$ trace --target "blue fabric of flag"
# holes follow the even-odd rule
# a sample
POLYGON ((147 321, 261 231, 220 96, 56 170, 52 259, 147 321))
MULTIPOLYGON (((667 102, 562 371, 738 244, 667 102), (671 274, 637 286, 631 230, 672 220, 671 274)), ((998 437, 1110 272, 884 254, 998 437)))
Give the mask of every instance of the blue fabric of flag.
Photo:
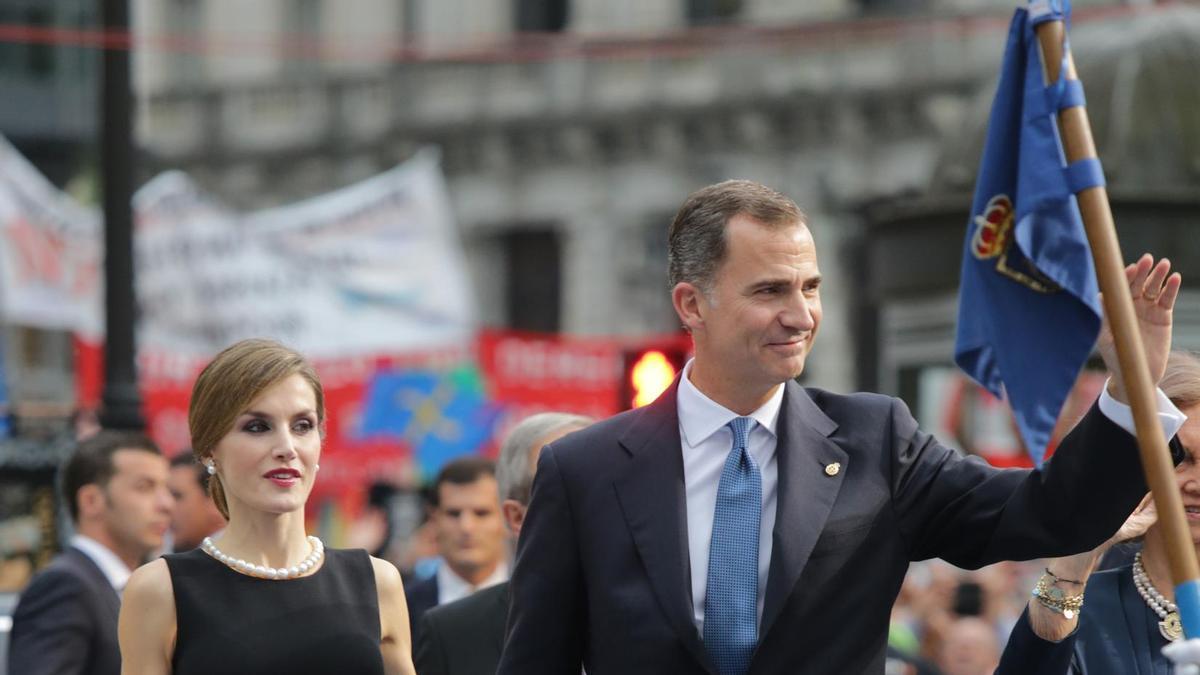
POLYGON ((444 372, 414 369, 382 371, 375 374, 368 385, 360 427, 360 436, 393 438, 409 445, 422 475, 430 479, 446 463, 458 457, 479 452, 492 437, 502 409, 487 399, 477 374, 463 370, 444 372))
POLYGON ((1082 86, 1072 80, 1045 84, 1035 28, 1040 22, 1069 17, 1069 3, 1039 3, 1017 11, 1011 24, 996 96, 993 104, 964 247, 955 360, 966 373, 998 397, 1007 397, 1023 440, 1035 464, 1040 465, 1059 412, 1098 336, 1101 312, 1093 261, 1073 191, 1104 184, 1098 159, 1066 165, 1055 117, 1058 110, 1083 104, 1082 86))

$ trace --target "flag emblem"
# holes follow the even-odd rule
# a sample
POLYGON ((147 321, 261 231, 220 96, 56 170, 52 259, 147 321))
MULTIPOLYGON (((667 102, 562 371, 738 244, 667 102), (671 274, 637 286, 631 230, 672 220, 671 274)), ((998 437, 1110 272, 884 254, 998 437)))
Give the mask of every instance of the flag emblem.
POLYGON ((971 249, 975 257, 983 261, 1003 255, 1011 241, 1013 221, 1013 205, 1008 196, 1000 193, 992 197, 987 203, 983 214, 975 216, 974 221, 977 227, 972 243, 971 249))
POLYGON ((974 217, 976 228, 970 247, 972 254, 979 260, 997 259, 995 271, 1039 293, 1056 293, 1063 289, 1038 270, 1028 259, 1018 255, 1019 262, 1010 263, 1009 252, 1013 241, 1014 207, 1010 198, 1003 194, 997 194, 988 201, 982 214, 974 217))

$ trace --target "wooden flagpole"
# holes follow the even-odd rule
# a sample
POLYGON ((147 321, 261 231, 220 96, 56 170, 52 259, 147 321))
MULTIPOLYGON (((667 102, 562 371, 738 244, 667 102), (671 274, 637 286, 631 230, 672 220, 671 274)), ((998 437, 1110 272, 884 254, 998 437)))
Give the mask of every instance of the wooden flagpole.
MULTIPOLYGON (((1190 589, 1196 596, 1200 570, 1175 477, 1175 469, 1157 416, 1156 383, 1151 380, 1105 186, 1087 188, 1076 195, 1094 259, 1105 312, 1112 330, 1123 380, 1133 413, 1143 468, 1155 502, 1159 526, 1164 529, 1170 566, 1186 633, 1187 637, 1200 637, 1200 625, 1189 615, 1185 594, 1190 589)), ((1058 112, 1058 122, 1067 163, 1097 156, 1086 108, 1072 107, 1058 112)), ((1078 79, 1073 60, 1069 52, 1064 56, 1065 27, 1062 20, 1044 22, 1036 27, 1047 84, 1058 81, 1061 63, 1066 65, 1065 79, 1078 79)))

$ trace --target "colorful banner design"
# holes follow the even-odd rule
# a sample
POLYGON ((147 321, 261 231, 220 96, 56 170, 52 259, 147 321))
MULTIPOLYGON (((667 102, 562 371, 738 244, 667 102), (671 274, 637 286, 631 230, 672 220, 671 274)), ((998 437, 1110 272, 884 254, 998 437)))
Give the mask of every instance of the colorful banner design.
MULTIPOLYGON (((493 456, 508 430, 527 415, 549 410, 579 413, 601 419, 621 411, 621 381, 626 353, 646 343, 687 345, 686 336, 631 339, 569 336, 505 331, 484 331, 467 347, 448 347, 439 351, 377 353, 360 356, 313 360, 325 388, 328 419, 320 475, 311 503, 316 510, 324 501, 336 504, 335 519, 352 519, 361 508, 368 485, 382 481, 403 488, 415 487, 432 478, 445 462, 468 453, 493 456)), ((208 357, 141 351, 139 373, 149 434, 170 454, 188 447, 187 407, 192 383, 208 357)), ((84 408, 98 407, 102 385, 103 351, 97 344, 77 339, 76 358, 79 401, 84 408)))
POLYGON ((80 331, 95 334, 102 331, 100 256, 101 232, 99 214, 81 207, 47 180, 5 140, 0 136, 0 318, 6 323, 52 329, 80 331))
POLYGON ((365 439, 390 439, 408 447, 422 480, 429 481, 445 463, 462 456, 481 453, 490 454, 496 424, 504 408, 488 397, 479 371, 472 366, 460 365, 450 370, 441 372, 431 369, 377 371, 367 386, 360 426, 361 437, 365 439))

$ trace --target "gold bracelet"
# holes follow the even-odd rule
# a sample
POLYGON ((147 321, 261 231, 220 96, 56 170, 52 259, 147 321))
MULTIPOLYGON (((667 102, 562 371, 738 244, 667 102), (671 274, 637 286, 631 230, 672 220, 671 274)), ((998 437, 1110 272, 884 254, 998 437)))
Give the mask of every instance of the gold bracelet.
POLYGON ((1037 599, 1040 604, 1060 614, 1067 619, 1073 619, 1081 610, 1084 596, 1082 592, 1076 595, 1069 595, 1060 588, 1054 586, 1053 582, 1059 580, 1051 573, 1046 573, 1040 577, 1032 593, 1033 597, 1037 599))

